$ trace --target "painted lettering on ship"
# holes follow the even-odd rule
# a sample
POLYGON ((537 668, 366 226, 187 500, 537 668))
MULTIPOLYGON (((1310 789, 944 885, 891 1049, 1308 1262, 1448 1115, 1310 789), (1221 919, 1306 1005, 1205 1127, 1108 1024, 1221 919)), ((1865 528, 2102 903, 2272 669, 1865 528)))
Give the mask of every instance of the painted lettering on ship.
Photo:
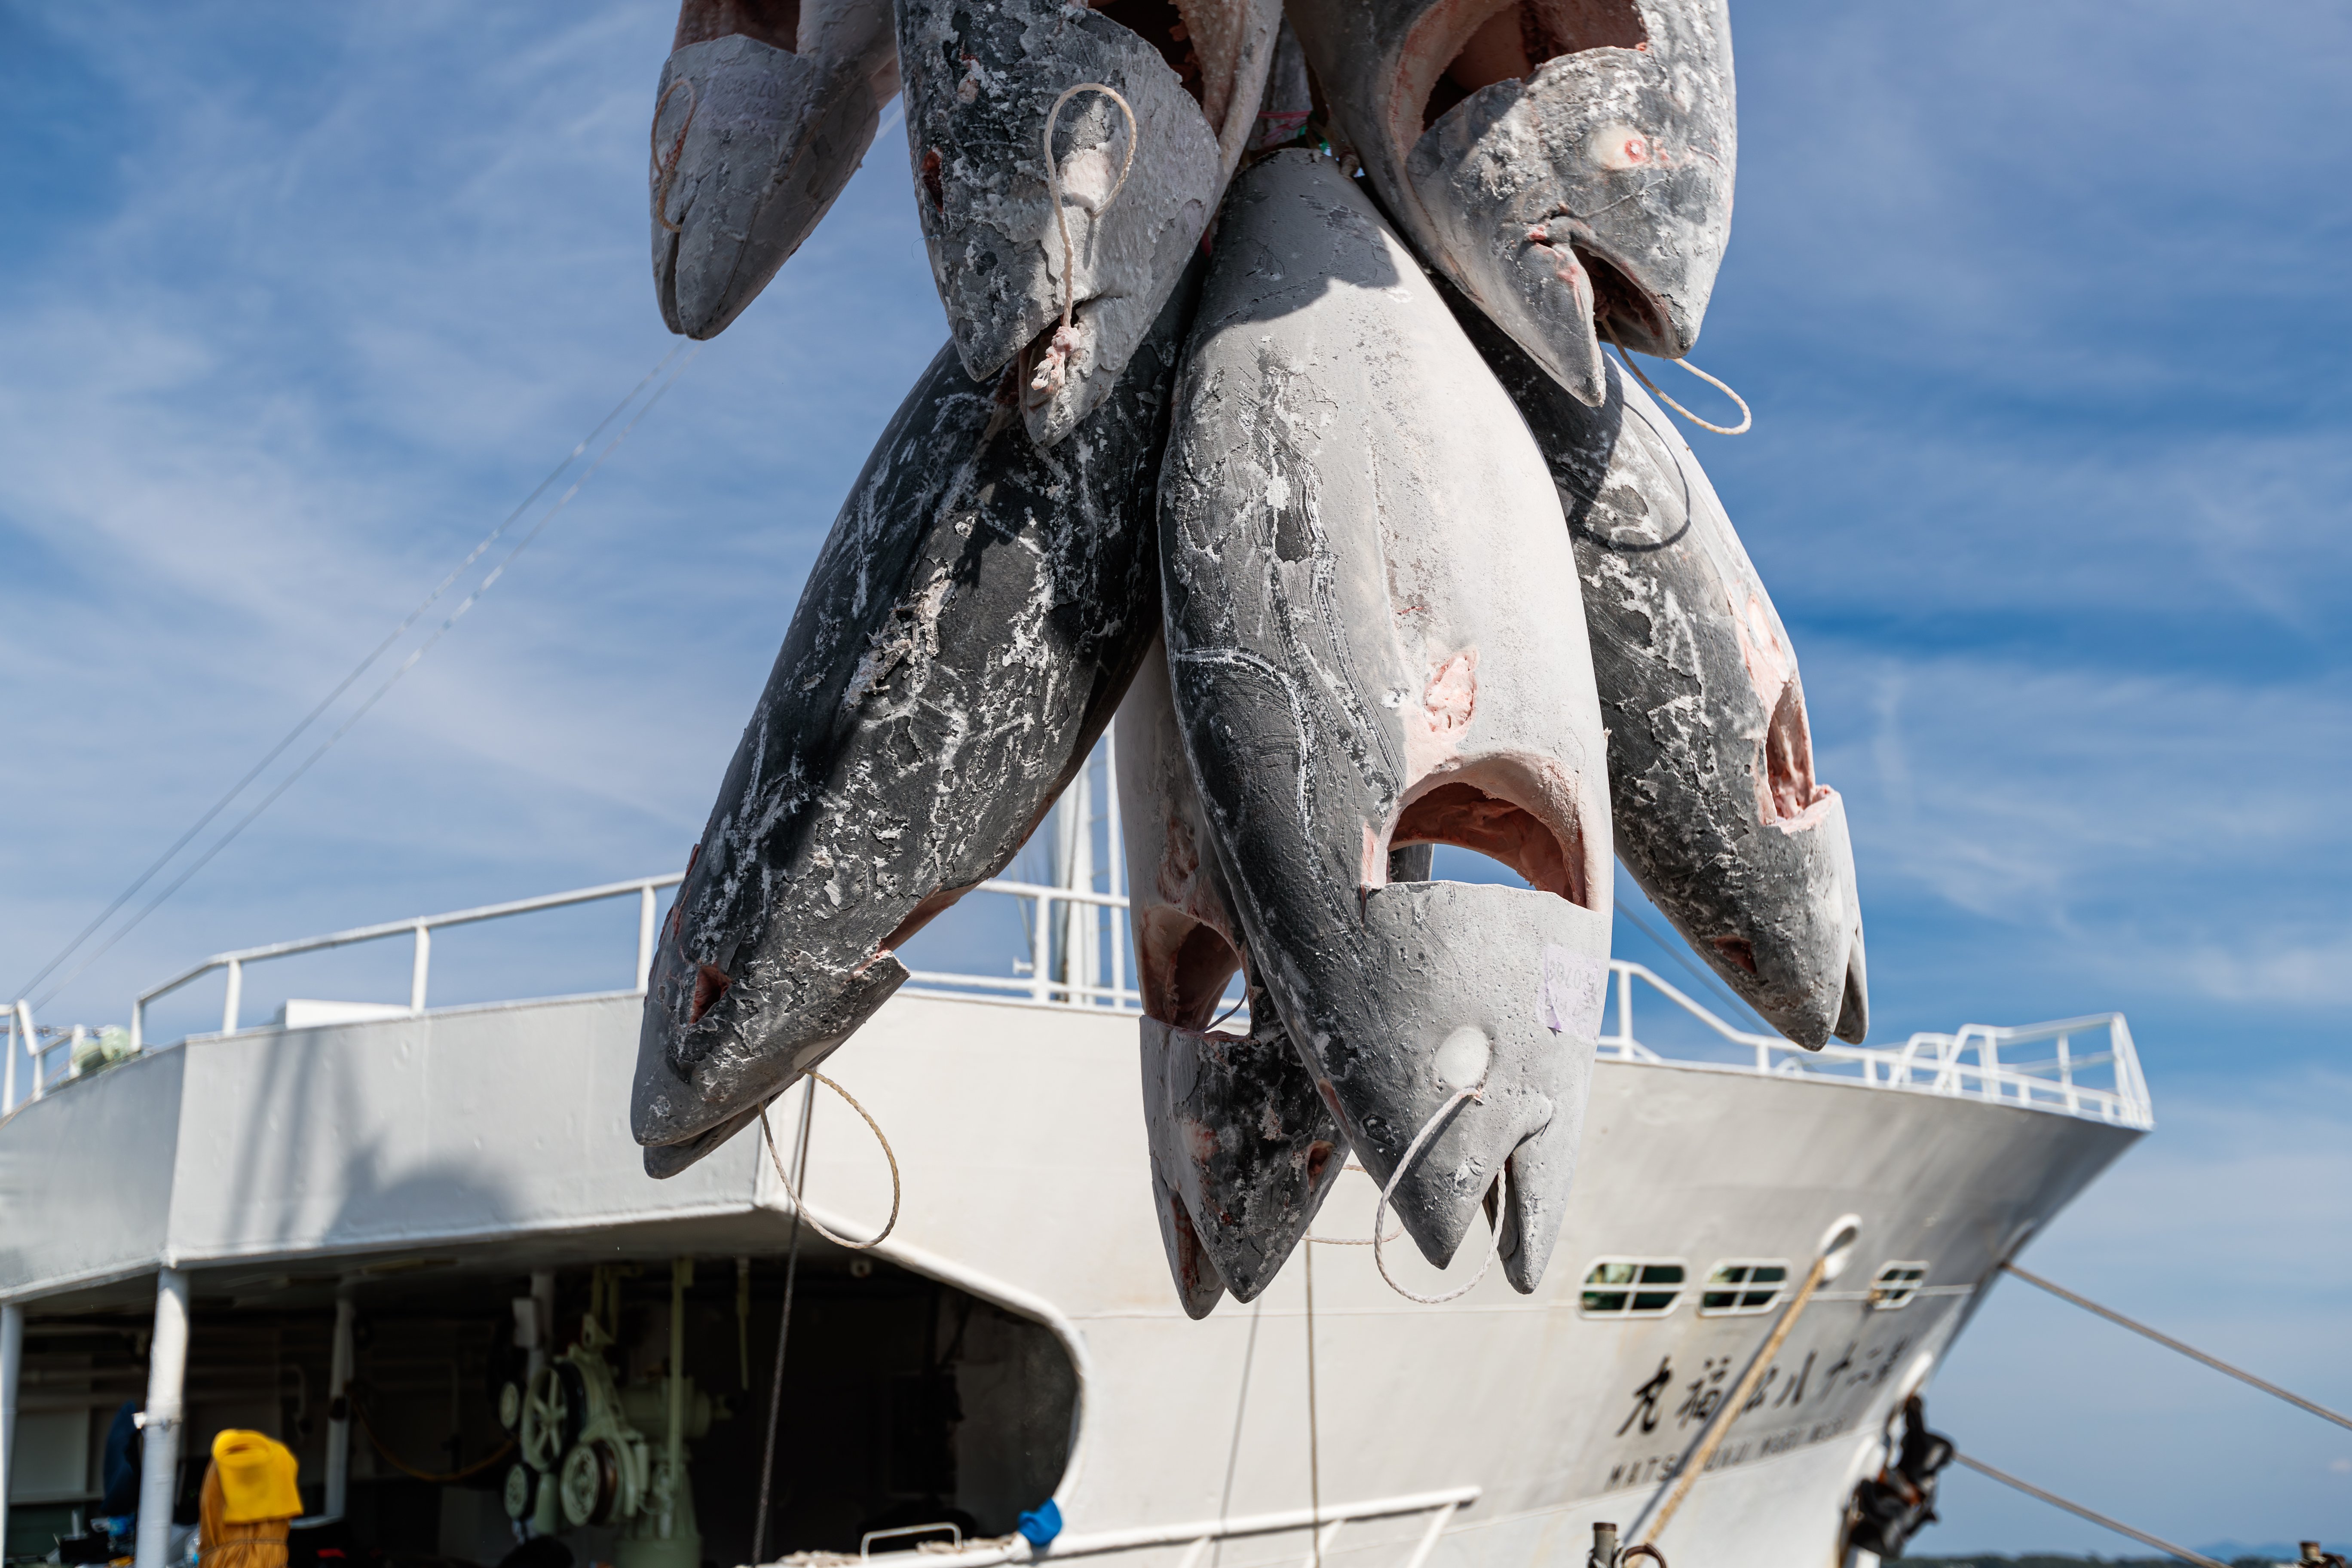
MULTIPOLYGON (((1710 1470, 1771 1457, 1836 1436, 1851 1428, 1872 1396, 1899 1368, 1914 1337, 1908 1332, 1874 1345, 1856 1335, 1788 1350, 1767 1368, 1733 1418, 1735 1426, 1758 1411, 1779 1429, 1759 1436, 1731 1436, 1707 1465, 1710 1470), (1795 1419, 1811 1411, 1811 1420, 1795 1419)), ((1611 1440, 1633 1440, 1667 1429, 1683 1441, 1677 1451, 1627 1458, 1612 1464, 1603 1490, 1653 1484, 1671 1479, 1736 1384, 1739 1365, 1734 1354, 1704 1357, 1695 1372, 1678 1373, 1671 1355, 1662 1357, 1655 1372, 1630 1391, 1629 1402, 1611 1440)))

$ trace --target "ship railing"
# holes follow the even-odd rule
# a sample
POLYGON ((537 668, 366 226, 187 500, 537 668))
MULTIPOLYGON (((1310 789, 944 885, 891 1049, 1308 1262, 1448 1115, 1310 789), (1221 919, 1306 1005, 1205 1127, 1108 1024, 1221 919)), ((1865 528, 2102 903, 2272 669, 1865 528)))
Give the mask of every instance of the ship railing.
MULTIPOLYGON (((1482 1490, 1475 1485, 1339 1504, 1169 1525, 1150 1525, 1085 1532, 1068 1531, 1053 1538, 1049 1551, 1034 1550, 1018 1536, 1003 1542, 973 1542, 959 1550, 930 1547, 919 1558, 924 1568, 990 1568, 998 1563, 1104 1555, 1181 1546, 1185 1548, 1176 1568, 1200 1568, 1218 1542, 1315 1530, 1318 1539, 1302 1556, 1302 1567, 1329 1556, 1341 1529, 1351 1522, 1428 1514, 1429 1518, 1400 1568, 1424 1568, 1444 1531, 1460 1509, 1476 1502, 1482 1490)), ((843 1554, 844 1563, 858 1561, 843 1554)))
MULTIPOLYGON (((1728 1067, 1769 1076, 1828 1078, 1864 1085, 2025 1106, 2139 1128, 2154 1125, 2149 1098, 2125 1018, 2113 1013, 2019 1027, 1969 1025, 1951 1034, 1915 1033, 1899 1046, 1853 1047, 1836 1041, 1809 1052, 1779 1037, 1739 1028, 1642 963, 1614 960, 1600 1049, 1604 1057, 1642 1063, 1728 1067), (1735 1058, 1727 1064, 1640 1038, 1635 1025, 1637 986, 1654 990, 1690 1032, 1735 1058)), ((1129 981, 1128 900, 1118 893, 1011 879, 982 883, 973 892, 1017 901, 1030 955, 1011 975, 920 970, 910 972, 908 989, 919 994, 979 997, 1051 1007, 1138 1011, 1141 995, 1129 981)), ((131 1011, 128 1052, 143 1051, 151 1005, 215 972, 224 975, 220 1034, 239 1030, 247 969, 257 963, 363 943, 405 939, 412 943, 407 1015, 427 1012, 435 934, 447 929, 613 900, 635 899, 637 912, 634 988, 597 995, 643 994, 652 968, 661 894, 683 879, 672 873, 218 953, 139 994, 131 1011)), ((37 1026, 21 1001, 7 1013, 8 1045, 0 1114, 83 1073, 83 1062, 113 1059, 112 1049, 84 1053, 91 1030, 37 1026), (19 1058, 28 1069, 28 1094, 19 1094, 19 1058), (68 1058, 62 1073, 52 1063, 61 1051, 68 1058)), ((1237 980, 1221 1024, 1245 1030, 1237 980)))
POLYGON ((1654 1062, 1674 1059, 1640 1042, 1633 1030, 1635 982, 1654 989, 1706 1033, 1749 1056, 1753 1072, 1769 1076, 1840 1079, 1873 1087, 1909 1089, 2043 1109, 2141 1129, 2153 1127, 2152 1103, 2125 1016, 2113 1012, 2020 1026, 1968 1024, 1953 1033, 1915 1032, 1898 1047, 1859 1047, 1834 1040, 1813 1051, 1779 1037, 1740 1029, 1643 964, 1612 962, 1614 1030, 1601 1037, 1601 1050, 1620 1059, 1654 1062), (2087 1082, 2082 1075, 2102 1068, 2108 1083, 2087 1082))

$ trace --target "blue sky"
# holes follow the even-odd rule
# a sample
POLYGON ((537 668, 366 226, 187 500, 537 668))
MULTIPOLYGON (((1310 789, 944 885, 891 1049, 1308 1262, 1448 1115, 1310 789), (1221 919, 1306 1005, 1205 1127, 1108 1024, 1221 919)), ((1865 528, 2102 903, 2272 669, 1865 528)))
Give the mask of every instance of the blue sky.
MULTIPOLYGON (((2347 765, 2352 765, 2347 244, 2352 224, 2352 16, 2309 2, 2257 7, 1781 5, 1736 9, 1743 158, 1733 242, 1696 357, 1757 406, 1756 433, 1699 448, 1799 643, 1824 777, 1849 795, 1870 930, 1875 1035, 2123 1008, 2141 1043, 2162 1126, 2032 1251, 2034 1265, 2341 1408, 2352 1404, 2341 1304, 2352 1290, 2347 765)), ((28 975, 322 693, 667 350, 646 262, 645 121, 672 21, 658 5, 131 5, 0 3, 0 986, 28 975)), ((215 950, 678 867, 839 499, 888 413, 944 335, 891 137, 815 237, 442 645, 242 839, 47 1007, 49 1019, 119 1019, 131 992, 215 950)), ((1937 1420, 1989 1460, 2187 1542, 2352 1536, 2352 1438, 2011 1285, 1997 1292, 1937 1384, 1937 1420)), ((2087 1526, 1963 1476, 1922 1551, 2128 1548, 2087 1526)), ((536 954, 559 967, 607 939, 625 969, 625 920, 536 954)), ((462 988, 509 978, 489 956, 462 988)))

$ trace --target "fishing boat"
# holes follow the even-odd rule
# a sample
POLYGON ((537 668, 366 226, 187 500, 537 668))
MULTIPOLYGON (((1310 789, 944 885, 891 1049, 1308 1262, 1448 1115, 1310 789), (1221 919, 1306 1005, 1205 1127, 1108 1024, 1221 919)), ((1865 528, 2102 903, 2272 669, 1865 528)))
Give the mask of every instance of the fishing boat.
MULTIPOLYGON (((2118 1014, 1805 1051, 1748 1028, 1644 964, 1615 961, 1582 1152, 1558 1250, 1538 1291, 1517 1295, 1496 1268, 1442 1306, 1399 1293, 1441 1294, 1480 1272, 1481 1232, 1442 1273, 1403 1244, 1374 1251, 1374 1184, 1344 1174, 1306 1245, 1260 1298, 1192 1321, 1174 1295, 1152 1211, 1122 894, 1100 758, 1039 835, 1049 869, 976 891, 928 951, 971 953, 979 921, 1013 935, 1016 963, 921 969, 826 1069, 858 1105, 813 1087, 678 1176, 647 1178, 626 1120, 645 982, 670 875, 220 952, 138 995, 113 1031, 12 1016, 0 1149, 0 1340, 9 1556, 99 1557, 108 1437, 120 1420, 170 1436, 175 1462, 143 1473, 138 1568, 173 1561, 214 1433, 254 1428, 296 1451, 305 1507, 343 1553, 494 1563, 536 1537, 617 1568, 884 1557, 948 1568, 1066 1557, 1154 1568, 1573 1568, 1603 1521, 1689 1565, 1820 1568, 1846 1552, 1850 1499, 1891 1460, 1891 1434, 2011 1256, 2153 1122, 2127 1026, 2118 1014), (551 920, 592 904, 635 913, 635 982, 606 992, 435 1005, 435 945, 461 926, 551 920), (410 944, 406 999, 286 1002, 264 1022, 244 1002, 269 963, 371 942, 410 944), (218 995, 218 1027, 179 1037, 159 1020, 218 995)), ((614 933, 612 977, 628 981, 626 936, 614 933)))

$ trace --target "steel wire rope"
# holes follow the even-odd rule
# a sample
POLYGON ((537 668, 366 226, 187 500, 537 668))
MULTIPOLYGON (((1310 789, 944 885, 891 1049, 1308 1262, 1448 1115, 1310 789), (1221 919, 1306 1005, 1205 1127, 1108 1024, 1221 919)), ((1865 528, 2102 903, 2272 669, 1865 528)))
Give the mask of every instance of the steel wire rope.
POLYGON ((1675 945, 1661 935, 1638 916, 1621 903, 1615 906, 1615 911, 1624 917, 1661 949, 1666 957, 1737 1010, 1753 1014, 1753 1009, 1732 992, 1718 977, 1691 963, 1675 945))
POLYGON ((2303 1397, 2070 1290, 2005 1260, 2000 1268, 2024 1281, 2268 1394, 2341 1426, 2352 1429, 2352 1418, 2303 1397))
POLYGON ((1997 1481, 2146 1544, 2200 1568, 2228 1568, 2223 1563, 2084 1507, 1985 1464, 1956 1450, 1951 1457, 1955 1461, 1997 1481))
MULTIPOLYGON (((751 1556, 754 1564, 765 1557, 785 1360, 801 1247, 803 1207, 794 1201, 776 1357, 772 1376, 751 1556)), ((804 1188, 815 1088, 812 1082, 804 1098, 794 1160, 801 1177, 799 1188, 804 1188)), ((768 1125, 762 1107, 762 1132, 768 1125)), ((799 1190, 790 1183, 787 1190, 799 1190)))
MULTIPOLYGON (((495 584, 507 569, 579 492, 588 479, 593 477, 636 426, 675 384, 701 351, 699 344, 637 410, 621 430, 598 454, 595 460, 541 516, 529 531, 472 590, 431 634, 354 710, 335 731, 271 789, 255 806, 203 852, 192 865, 138 911, 131 920, 119 927, 75 969, 54 985, 34 1004, 37 1007, 44 1006, 141 923, 232 842, 333 747, 436 646, 495 584)), ((502 524, 451 574, 452 578, 461 573, 487 549, 488 545, 502 533, 512 519, 502 524)), ((326 700, 330 703, 383 650, 380 647, 341 688, 326 700)), ((389 647, 422 613, 425 605, 421 605, 384 646, 389 647)), ((306 719, 287 739, 289 742, 312 721, 306 719)), ((446 583, 425 603, 427 606, 446 590, 446 583)), ((567 458, 564 464, 558 467, 557 475, 573 459, 567 458)), ((226 805, 237 791, 232 791, 230 796, 225 797, 221 805, 226 805)), ((541 490, 534 492, 534 497, 544 490, 546 485, 542 484, 541 490)), ((215 813, 207 815, 206 821, 218 812, 215 806, 215 813)), ((245 784, 242 781, 236 789, 241 791, 245 784)), ((266 760, 255 771, 268 764, 266 760)), ((674 356, 677 350, 674 348, 670 353, 674 356)), ((667 363, 669 356, 666 356, 662 363, 667 363)), ((175 854, 179 847, 175 846, 172 853, 175 854)), ((610 425, 610 416, 604 425, 610 425)), ((282 751, 285 745, 282 742, 278 751, 282 751)), ((551 483, 555 476, 551 476, 548 483, 551 483)), ((659 364, 654 373, 658 374, 659 364)))
POLYGON ((31 991, 127 902, 308 729, 432 606, 463 574, 538 500, 663 370, 683 344, 674 346, 480 542, 440 582, 399 624, 169 847, 39 971, 13 994, 21 996, 31 991))

